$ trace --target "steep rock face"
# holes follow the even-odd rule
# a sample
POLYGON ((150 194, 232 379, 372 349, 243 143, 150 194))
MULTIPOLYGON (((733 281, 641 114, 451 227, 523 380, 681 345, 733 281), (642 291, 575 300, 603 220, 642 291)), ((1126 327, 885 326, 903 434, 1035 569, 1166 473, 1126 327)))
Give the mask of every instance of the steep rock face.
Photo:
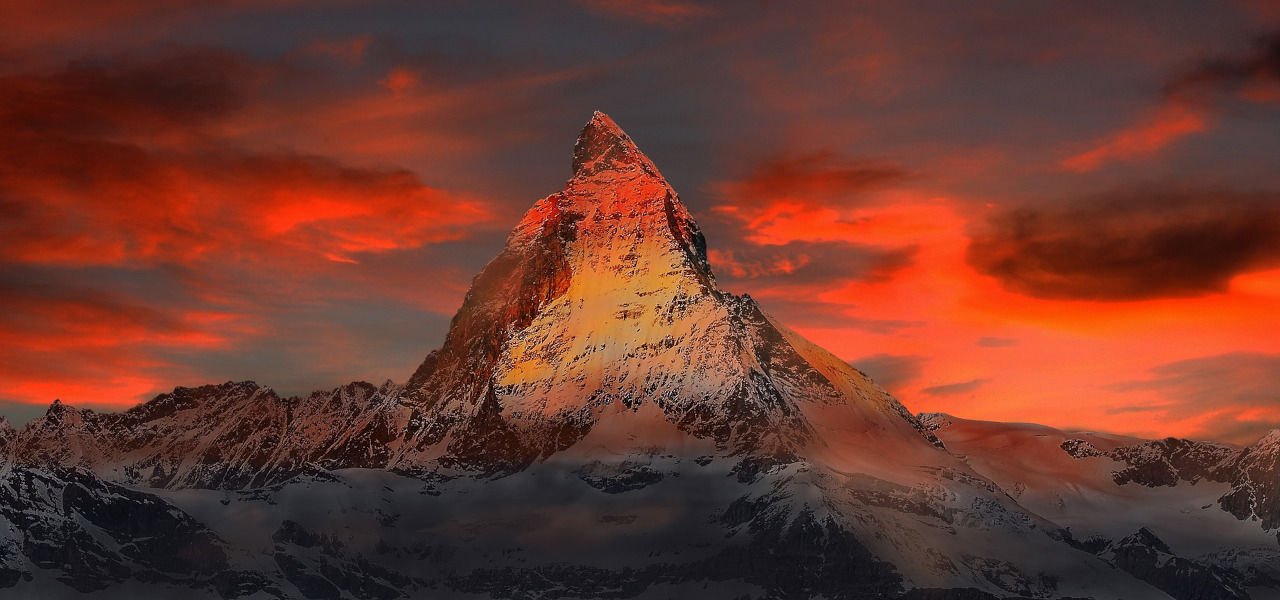
POLYGON ((1272 431, 1257 443, 1241 452, 1226 469, 1231 475, 1232 491, 1219 500, 1221 507, 1243 520, 1256 515, 1266 529, 1280 529, 1280 429, 1272 431))
POLYGON ((441 349, 431 354, 407 384, 405 398, 415 411, 397 465, 411 465, 438 458, 457 462, 482 461, 515 468, 575 445, 599 420, 654 404, 665 419, 692 436, 712 439, 723 449, 786 456, 823 438, 815 433, 813 418, 834 409, 894 436, 906 435, 914 446, 931 444, 902 406, 857 371, 773 321, 752 300, 719 291, 708 261, 705 242, 695 222, 658 170, 609 117, 597 112, 578 137, 573 160, 574 174, 563 191, 538 201, 511 233, 504 251, 476 277, 441 349))
POLYGON ((1109 454, 1112 458, 1125 463, 1127 467, 1114 473, 1116 484, 1136 483, 1148 486, 1175 486, 1180 481, 1196 482, 1200 480, 1224 481, 1224 463, 1238 454, 1238 449, 1225 444, 1170 438, 1117 448, 1109 454))
POLYGON ((16 431, 5 417, 0 416, 0 456, 5 456, 9 445, 16 435, 16 431))

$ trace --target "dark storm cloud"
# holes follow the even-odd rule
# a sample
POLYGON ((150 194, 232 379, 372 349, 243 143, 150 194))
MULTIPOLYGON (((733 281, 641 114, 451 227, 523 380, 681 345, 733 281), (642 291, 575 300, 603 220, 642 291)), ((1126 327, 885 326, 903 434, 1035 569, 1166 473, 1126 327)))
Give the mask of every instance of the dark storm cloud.
POLYGON ((234 112, 242 103, 242 95, 234 81, 251 70, 251 64, 241 56, 217 49, 186 49, 170 55, 134 61, 81 59, 52 74, 9 76, 0 81, 0 119, 7 133, 69 134, 82 137, 150 133, 160 130, 191 130, 207 125, 234 112))
POLYGON ((1280 420, 1280 355, 1250 352, 1238 352, 1190 359, 1165 364, 1152 368, 1148 379, 1114 384, 1108 387, 1116 391, 1150 390, 1158 393, 1162 401, 1148 406, 1123 408, 1162 413, 1174 418, 1182 418, 1209 415, 1201 424, 1202 438, 1232 441, 1244 444, 1252 443, 1275 427, 1280 420))
POLYGON ((1207 93, 1226 93, 1237 92, 1250 84, 1280 84, 1280 28, 1256 37, 1252 49, 1238 54, 1216 56, 1203 59, 1193 65, 1174 74, 1165 85, 1165 92, 1172 97, 1194 96, 1207 93))
POLYGON ((989 221, 987 230, 972 235, 967 254, 968 263, 979 271, 997 278, 1008 289, 1038 298, 1117 301, 1198 296, 1225 291, 1235 275, 1280 264, 1280 193, 1249 193, 1220 189, 1191 191, 1140 190, 1117 193, 1057 208, 1029 207, 1000 214, 989 221))
POLYGON ((893 391, 904 385, 916 380, 922 375, 926 357, 911 355, 895 355, 880 353, 852 360, 850 364, 872 378, 875 382, 888 390, 893 391))
POLYGON ((969 381, 933 386, 924 388, 920 391, 926 395, 935 396, 950 396, 963 394, 975 391, 987 382, 985 379, 974 379, 969 381))

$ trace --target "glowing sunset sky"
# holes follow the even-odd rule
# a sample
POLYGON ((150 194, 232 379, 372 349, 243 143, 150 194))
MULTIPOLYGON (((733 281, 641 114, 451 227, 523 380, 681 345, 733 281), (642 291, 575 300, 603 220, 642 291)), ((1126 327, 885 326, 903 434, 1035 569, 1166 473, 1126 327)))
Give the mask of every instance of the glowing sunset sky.
POLYGON ((1280 424, 1280 5, 1267 0, 1224 2, 743 3, 645 2, 178 2, 5 2, 0 17, 0 412, 20 425, 57 398, 79 406, 120 409, 177 386, 252 379, 291 395, 356 380, 403 380, 439 342, 473 275, 497 252, 522 213, 568 178, 573 140, 593 110, 607 111, 657 164, 702 225, 722 290, 750 294, 781 320, 870 374, 913 410, 1153 436, 1173 435, 1247 442, 1280 424))

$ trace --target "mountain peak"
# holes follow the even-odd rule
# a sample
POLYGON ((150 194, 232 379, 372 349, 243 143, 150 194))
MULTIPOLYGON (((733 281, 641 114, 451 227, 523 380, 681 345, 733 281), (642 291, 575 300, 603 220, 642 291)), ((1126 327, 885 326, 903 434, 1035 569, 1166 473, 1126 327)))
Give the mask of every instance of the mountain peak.
POLYGON ((1280 429, 1273 429, 1259 440, 1255 445, 1258 448, 1274 446, 1276 447, 1280 447, 1280 429))
POLYGON ((589 177, 601 171, 621 169, 633 165, 637 166, 655 176, 657 172, 651 161, 641 152, 630 137, 606 114, 596 110, 581 131, 575 144, 572 164, 574 177, 589 177))
MULTIPOLYGON (((394 463, 407 468, 433 460, 519 465, 563 451, 586 439, 598 423, 610 421, 601 432, 623 432, 635 426, 657 432, 667 426, 730 450, 777 457, 811 447, 871 457, 862 447, 905 457, 938 450, 903 406, 852 367, 771 319, 754 301, 718 290, 709 264, 705 239, 678 195, 626 133, 609 116, 596 111, 581 132, 574 149, 574 175, 563 190, 537 201, 513 230, 503 251, 474 279, 441 348, 428 356, 406 383, 404 402, 414 410, 394 463), (846 440, 848 431, 864 432, 857 440, 846 440)), ((659 441, 599 433, 585 443, 606 447, 659 441)))

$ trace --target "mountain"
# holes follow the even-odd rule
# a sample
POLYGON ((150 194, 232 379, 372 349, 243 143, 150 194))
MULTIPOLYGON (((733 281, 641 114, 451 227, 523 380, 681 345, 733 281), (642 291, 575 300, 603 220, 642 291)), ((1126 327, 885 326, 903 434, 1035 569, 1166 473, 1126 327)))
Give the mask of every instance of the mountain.
POLYGON ((1175 439, 1152 441, 914 414, 862 373, 778 322, 753 300, 718 289, 699 227, 655 166, 608 116, 596 112, 578 137, 566 188, 535 203, 511 232, 505 247, 475 278, 441 348, 431 352, 404 384, 362 382, 288 399, 250 381, 179 389, 121 413, 98 413, 58 404, 17 431, 0 422, 0 586, 18 597, 77 597, 362 598, 1055 598, 1280 598, 1279 431, 1248 448, 1175 439))
POLYGON ((441 349, 431 355, 406 383, 405 402, 414 408, 409 437, 396 460, 415 464, 435 454, 450 431, 456 436, 444 445, 447 458, 493 462, 498 447, 509 466, 519 468, 575 445, 604 421, 650 419, 659 430, 672 425, 689 436, 713 440, 720 449, 786 457, 829 438, 823 431, 857 421, 869 443, 921 446, 934 442, 901 404, 852 367, 773 320, 751 299, 718 290, 701 233, 677 195, 646 156, 610 118, 597 112, 581 133, 574 150, 573 175, 563 191, 538 201, 511 233, 505 249, 475 279, 441 349))

